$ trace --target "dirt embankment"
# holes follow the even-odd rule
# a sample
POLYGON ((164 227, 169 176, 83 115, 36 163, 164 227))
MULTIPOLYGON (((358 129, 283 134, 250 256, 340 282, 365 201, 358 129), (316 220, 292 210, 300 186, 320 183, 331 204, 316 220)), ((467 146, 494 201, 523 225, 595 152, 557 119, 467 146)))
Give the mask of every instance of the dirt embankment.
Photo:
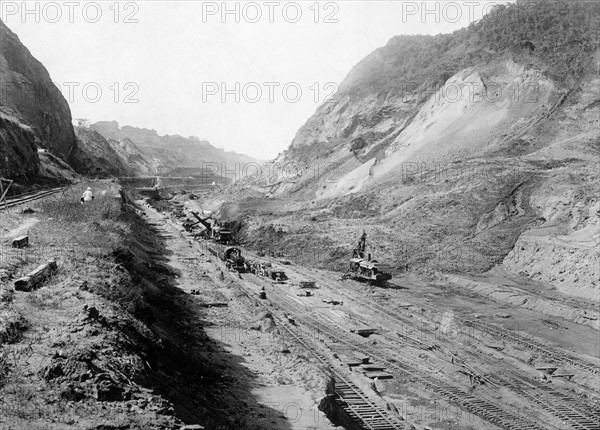
MULTIPOLYGON (((145 222, 123 197, 117 185, 107 181, 76 186, 72 191, 31 204, 34 214, 1 213, 2 221, 11 231, 3 231, 0 279, 0 425, 8 429, 179 429, 198 422, 206 429, 267 428, 247 419, 262 409, 265 416, 276 417, 282 413, 260 405, 251 391, 253 376, 234 357, 216 359, 227 355, 221 342, 205 334, 207 308, 200 307, 177 286, 183 273, 168 264, 167 237, 145 222), (34 292, 16 292, 12 290, 13 281, 49 259, 57 259, 59 273, 34 292), (25 222, 34 218, 38 223, 29 223, 30 247, 12 251, 6 244, 25 222), (84 205, 79 202, 80 192, 89 184, 97 195, 94 201, 84 205)), ((213 291, 212 280, 200 276, 194 283, 213 291)), ((279 428, 288 428, 284 419, 279 428)))
POLYGON ((598 185, 597 169, 591 167, 587 169, 575 169, 570 172, 564 170, 542 185, 531 198, 531 203, 542 217, 543 223, 537 227, 522 234, 502 265, 509 270, 552 285, 560 292, 596 302, 600 302, 600 255, 597 250, 600 243, 600 205, 591 188, 598 185))
POLYGON ((111 183, 93 183, 96 200, 83 206, 78 200, 84 184, 64 194, 30 204, 34 215, 4 212, 0 216, 16 228, 3 237, 2 267, 4 276, 1 282, 3 333, 10 334, 2 339, 0 361, 3 371, 0 383, 2 413, 0 422, 9 429, 100 428, 176 428, 175 404, 168 400, 166 388, 175 382, 172 375, 161 375, 161 364, 186 361, 176 343, 157 331, 160 322, 149 304, 153 297, 161 297, 165 304, 175 301, 168 285, 173 274, 141 268, 152 260, 160 261, 160 244, 123 203, 118 187, 111 183), (34 292, 13 292, 12 287, 14 279, 29 272, 49 258, 57 259, 59 272, 34 292), (33 215, 39 223, 29 225, 30 246, 16 253, 5 245, 33 215), (163 277, 161 287, 148 288, 163 277))
POLYGON ((176 223, 142 202, 127 200, 116 182, 98 181, 74 186, 72 190, 31 204, 32 213, 0 213, 2 241, 0 264, 0 426, 9 429, 144 429, 188 429, 187 425, 208 429, 291 430, 307 428, 324 429, 332 427, 316 407, 325 392, 325 376, 305 355, 262 316, 254 302, 240 292, 233 279, 178 230, 176 223), (60 271, 34 292, 14 292, 13 281, 50 258, 56 259, 60 271), (15 251, 6 246, 17 235, 29 232, 30 247, 15 251), (78 197, 89 184, 96 197, 91 203, 81 204, 78 197), (206 303, 221 304, 215 308, 206 303))

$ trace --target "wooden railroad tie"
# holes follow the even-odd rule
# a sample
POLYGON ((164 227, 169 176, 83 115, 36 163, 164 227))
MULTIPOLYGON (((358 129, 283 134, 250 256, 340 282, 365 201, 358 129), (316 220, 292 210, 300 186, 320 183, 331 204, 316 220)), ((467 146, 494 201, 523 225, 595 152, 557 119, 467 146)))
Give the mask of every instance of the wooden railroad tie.
POLYGON ((58 269, 57 264, 55 260, 50 260, 46 263, 41 265, 36 269, 24 277, 17 279, 14 283, 14 289, 17 291, 23 291, 28 292, 33 290, 39 288, 44 281, 49 277, 56 273, 58 269))

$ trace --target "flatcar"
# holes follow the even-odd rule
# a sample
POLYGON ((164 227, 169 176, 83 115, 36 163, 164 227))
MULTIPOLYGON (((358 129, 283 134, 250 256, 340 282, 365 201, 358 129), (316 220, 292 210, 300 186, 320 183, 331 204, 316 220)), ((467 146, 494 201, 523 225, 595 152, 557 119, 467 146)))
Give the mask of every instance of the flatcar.
POLYGON ((284 271, 272 266, 271 262, 257 261, 248 261, 249 271, 254 274, 258 276, 263 276, 275 281, 282 282, 288 279, 288 278, 284 271))
POLYGON ((250 272, 254 274, 260 276, 266 276, 267 270, 271 267, 271 263, 267 262, 257 261, 252 261, 251 263, 250 272))

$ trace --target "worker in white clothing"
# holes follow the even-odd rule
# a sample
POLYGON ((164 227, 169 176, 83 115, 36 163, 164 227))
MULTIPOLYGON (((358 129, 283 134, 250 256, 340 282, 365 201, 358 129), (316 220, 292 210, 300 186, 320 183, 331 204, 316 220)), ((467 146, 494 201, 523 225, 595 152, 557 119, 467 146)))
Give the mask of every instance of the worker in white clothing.
POLYGON ((85 202, 92 201, 94 198, 93 194, 90 187, 88 187, 86 191, 83 194, 81 198, 81 202, 82 204, 85 202))

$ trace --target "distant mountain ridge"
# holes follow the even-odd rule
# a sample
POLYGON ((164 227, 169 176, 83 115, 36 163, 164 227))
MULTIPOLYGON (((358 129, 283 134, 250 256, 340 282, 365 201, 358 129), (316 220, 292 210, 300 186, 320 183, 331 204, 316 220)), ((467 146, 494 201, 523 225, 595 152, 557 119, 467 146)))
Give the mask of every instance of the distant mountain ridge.
POLYGON ((139 128, 125 125, 120 127, 117 121, 102 121, 91 124, 89 128, 97 132, 109 140, 120 142, 126 139, 134 144, 149 157, 154 160, 158 172, 166 173, 173 169, 185 168, 190 171, 201 171, 203 166, 216 163, 219 169, 223 167, 230 169, 237 163, 241 164, 257 162, 257 160, 249 156, 226 151, 215 147, 205 140, 201 140, 195 137, 185 137, 178 135, 159 135, 155 129, 139 128))

